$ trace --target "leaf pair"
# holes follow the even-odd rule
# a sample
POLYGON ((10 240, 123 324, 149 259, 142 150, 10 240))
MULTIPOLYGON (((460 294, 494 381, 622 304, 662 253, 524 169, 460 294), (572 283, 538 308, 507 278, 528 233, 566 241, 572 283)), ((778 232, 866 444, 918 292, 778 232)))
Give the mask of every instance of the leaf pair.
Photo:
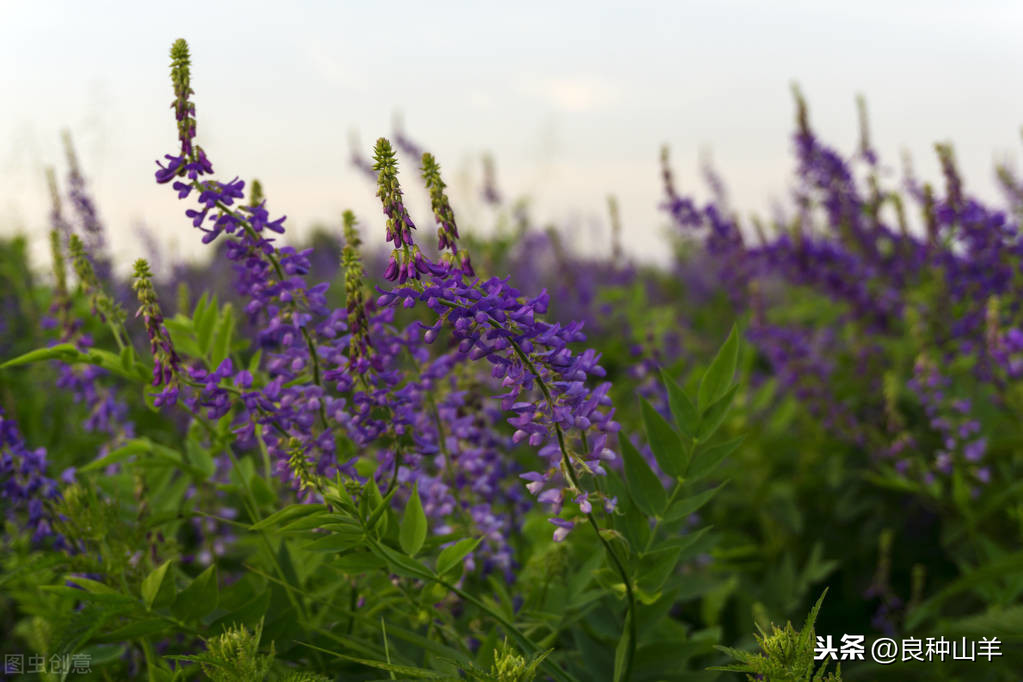
MULTIPOLYGON (((735 326, 701 379, 695 406, 682 388, 662 371, 662 378, 668 392, 669 404, 675 424, 671 424, 644 398, 641 406, 646 435, 658 467, 665 473, 677 479, 685 477, 691 480, 707 474, 740 444, 741 438, 701 450, 699 446, 713 435, 723 422, 738 386, 731 385, 738 361, 739 342, 735 326)), ((630 440, 620 433, 619 437, 629 492, 637 507, 648 516, 659 516, 664 513, 668 502, 666 492, 660 480, 630 440)))

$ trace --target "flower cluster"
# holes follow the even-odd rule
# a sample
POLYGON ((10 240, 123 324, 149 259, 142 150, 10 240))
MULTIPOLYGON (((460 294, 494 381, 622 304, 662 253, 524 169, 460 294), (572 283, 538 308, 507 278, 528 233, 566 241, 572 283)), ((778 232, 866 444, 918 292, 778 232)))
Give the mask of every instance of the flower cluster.
POLYGON ((795 148, 797 171, 795 217, 779 219, 772 234, 756 223, 759 244, 747 244, 736 220, 725 218, 720 198, 700 208, 695 200, 678 195, 669 167, 664 166, 665 209, 686 233, 703 234, 706 251, 715 257, 721 280, 737 307, 754 310, 748 336, 782 384, 841 439, 884 454, 898 472, 909 474, 912 460, 908 455, 937 439, 938 444, 921 476, 927 481, 951 472, 960 461, 975 483, 990 480, 990 468, 982 465, 988 446, 979 420, 971 416, 969 402, 948 397, 978 383, 1000 393, 1007 382, 1023 376, 1023 341, 1016 303, 1023 294, 1023 281, 1018 275, 1023 249, 1021 234, 1004 212, 990 209, 969 195, 960 178, 951 145, 937 144, 936 151, 944 179, 944 193, 915 180, 909 170, 904 183, 907 195, 919 205, 924 229, 920 235, 907 228, 906 209, 898 192, 881 189, 878 157, 870 143, 864 103, 860 102, 861 140, 853 160, 865 163, 867 189, 862 189, 856 168, 832 148, 821 142, 811 128, 805 102, 797 89, 795 148), (827 306, 832 312, 823 323, 819 315, 806 322, 793 315, 792 298, 827 306), (971 368, 958 384, 938 371, 938 363, 971 368), (924 410, 925 423, 898 401, 903 391, 915 397, 924 410), (893 353, 897 339, 912 338, 915 352, 907 359, 893 353), (838 377, 836 368, 855 369, 855 374, 838 377), (852 383, 857 389, 842 393, 852 383))
MULTIPOLYGON (((591 350, 576 355, 569 346, 584 339, 581 323, 558 324, 542 321, 549 305, 548 293, 526 298, 504 278, 477 279, 466 251, 458 249, 458 229, 435 158, 423 154, 423 173, 437 224, 442 263, 429 261, 412 237, 415 226, 403 201, 394 150, 385 138, 376 143, 374 169, 386 222, 386 239, 393 247, 383 278, 397 285, 372 301, 365 300, 354 215, 345 215, 345 309, 332 309, 326 301, 327 284, 308 285, 304 277, 311 272, 310 253, 276 245, 266 232, 283 233, 283 218, 271 221, 263 199, 244 204, 245 183, 237 179, 227 183, 200 178, 212 172, 212 165, 193 141, 195 128, 186 45, 177 42, 171 56, 182 152, 156 173, 158 183, 188 175, 173 185, 182 200, 197 192, 199 206, 185 212, 208 242, 226 236, 225 256, 235 264, 237 291, 249 301, 243 306, 257 332, 266 380, 225 360, 214 372, 194 365, 187 370, 187 383, 201 390, 198 404, 220 417, 232 408, 241 445, 263 440, 279 474, 310 495, 314 474, 340 473, 358 479, 349 452, 374 453, 376 478, 383 488, 399 487, 399 502, 416 485, 428 514, 455 524, 468 523, 488 538, 483 552, 490 564, 507 571, 512 560, 505 539, 509 517, 499 507, 520 508, 523 495, 502 483, 514 475, 514 464, 498 454, 512 443, 527 442, 539 451, 545 466, 526 475, 528 489, 559 515, 568 501, 585 515, 597 500, 612 509, 614 500, 584 488, 584 477, 604 474, 603 464, 616 461, 609 439, 617 430, 607 382, 589 388, 587 380, 604 376, 599 354, 591 350), (489 364, 493 391, 503 391, 493 409, 468 404, 473 375, 460 368, 485 358, 489 364), (422 303, 438 317, 433 324, 401 323, 400 310, 422 303), (501 409, 516 429, 510 440, 498 434, 501 409), (438 353, 432 347, 443 334, 450 351, 438 353)), ((149 311, 150 338, 162 374, 172 364, 158 328, 159 319, 149 311)), ((555 518, 559 540, 574 520, 555 518)), ((407 140, 398 140, 403 150, 413 145, 407 140)))
POLYGON ((56 482, 46 475, 47 464, 45 448, 29 449, 22 437, 15 421, 9 418, 0 409, 0 482, 2 486, 5 512, 8 519, 12 519, 18 511, 27 512, 27 526, 33 533, 33 541, 37 542, 53 534, 49 517, 45 507, 46 502, 60 496, 56 482))
MULTIPOLYGON (((430 344, 438 334, 417 321, 402 325, 396 307, 366 300, 355 215, 344 216, 345 307, 337 310, 326 303, 327 283, 311 285, 305 280, 312 270, 311 251, 276 245, 268 233, 284 233, 284 217, 272 221, 260 192, 245 202, 245 183, 236 179, 228 183, 200 177, 212 173, 212 165, 194 144, 194 107, 189 100, 187 48, 176 43, 174 54, 175 109, 187 113, 188 125, 181 126, 182 153, 156 172, 158 183, 174 179, 179 198, 197 197, 198 207, 185 211, 195 227, 204 232, 203 242, 224 238, 223 255, 234 264, 236 287, 262 353, 259 365, 238 371, 229 357, 213 370, 181 358, 181 383, 196 389, 185 405, 205 408, 210 419, 232 412, 240 447, 251 447, 262 440, 279 476, 291 482, 305 500, 317 496, 317 476, 340 474, 361 481, 352 456, 371 461, 379 487, 394 490, 399 504, 417 487, 427 515, 437 520, 436 532, 465 525, 486 538, 480 551, 486 567, 510 572, 512 561, 508 541, 512 510, 521 510, 524 496, 507 482, 514 479, 515 463, 500 455, 511 443, 500 432, 500 411, 470 404, 472 375, 460 370, 472 349, 436 354, 430 344)), ((421 254, 412 237, 414 225, 403 203, 391 146, 383 140, 377 146, 375 170, 387 221, 387 240, 394 248, 385 276, 399 283, 470 271, 468 256, 456 251, 457 230, 435 162, 428 173, 437 213, 449 222, 440 227, 450 253, 459 253, 457 270, 434 265, 421 254)), ((160 372, 174 365, 150 297, 140 298, 160 372)))
POLYGON ((987 466, 976 466, 983 460, 987 447, 987 439, 980 435, 981 427, 980 422, 970 416, 971 404, 969 400, 956 398, 947 394, 950 382, 940 374, 933 360, 922 354, 915 363, 913 377, 908 383, 909 388, 917 395, 923 406, 931 428, 938 436, 940 446, 934 454, 934 469, 945 475, 951 475, 957 463, 966 466, 977 482, 986 483, 990 481, 991 472, 987 466))
MULTIPOLYGON (((601 496, 581 488, 580 477, 604 474, 603 463, 617 460, 608 439, 618 428, 608 394, 610 383, 587 387, 588 378, 605 376, 595 350, 574 354, 569 344, 584 340, 580 322, 564 325, 542 321, 550 300, 546 292, 528 299, 503 278, 471 279, 462 270, 433 264, 422 257, 406 231, 402 247, 418 254, 416 272, 429 275, 420 281, 416 276, 407 285, 384 291, 376 303, 382 307, 425 305, 438 316, 423 336, 432 343, 444 329, 450 336, 449 343, 463 356, 474 361, 486 360, 492 366, 491 375, 506 391, 498 395, 502 408, 514 414, 507 421, 516 428, 513 442, 529 441, 547 465, 540 470, 524 474, 529 490, 558 515, 567 501, 575 502, 585 515, 591 508, 589 495, 601 496)), ((407 215, 400 201, 395 158, 384 140, 377 145, 384 211, 388 218, 388 240, 393 238, 395 216, 407 215)), ((574 522, 564 519, 553 519, 561 531, 555 537, 561 539, 574 522)), ((613 507, 613 500, 605 499, 606 506, 613 507)))

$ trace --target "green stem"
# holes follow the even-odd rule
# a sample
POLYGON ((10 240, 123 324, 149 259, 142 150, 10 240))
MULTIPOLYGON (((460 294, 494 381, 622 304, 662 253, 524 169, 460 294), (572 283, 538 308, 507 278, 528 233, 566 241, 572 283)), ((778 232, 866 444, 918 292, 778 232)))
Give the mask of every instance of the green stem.
MULTIPOLYGON (((631 668, 635 655, 637 635, 635 595, 631 580, 622 562, 609 543, 600 532, 600 527, 593 513, 589 512, 586 516, 598 539, 604 547, 616 570, 625 584, 628 609, 626 616, 630 635, 625 659, 623 680, 629 680, 631 676, 631 668)), ((509 343, 525 366, 535 378, 550 408, 554 409, 554 399, 541 374, 518 343, 513 339, 508 339, 509 343)), ((563 467, 571 483, 576 489, 581 490, 568 450, 564 433, 559 423, 553 423, 562 457, 563 467)), ((442 299, 437 299, 443 304, 453 308, 465 308, 466 306, 442 299)), ((499 322, 488 316, 488 323, 495 328, 503 328, 499 322)))
MULTIPOLYGON (((649 535, 644 549, 644 553, 650 550, 655 537, 656 531, 659 529, 663 519, 657 517, 649 535)), ((665 509, 670 509, 678 494, 682 490, 683 486, 680 482, 676 481, 675 485, 668 499, 665 509)))
MULTIPOLYGON (((253 523, 258 523, 262 518, 259 512, 258 503, 247 479, 243 474, 239 462, 228 444, 222 444, 224 452, 228 455, 233 467, 242 483, 242 487, 245 492, 245 500, 247 509, 253 523)), ((270 543, 264 531, 260 531, 258 534, 265 549, 278 574, 283 578, 284 572, 270 543)), ((284 591, 296 612, 308 619, 308 614, 302 604, 289 588, 284 591)), ((197 415, 189 410, 193 417, 203 424, 213 433, 212 427, 197 415)))
MULTIPOLYGON (((300 328, 306 344, 312 365, 314 383, 322 388, 320 369, 317 348, 314 340, 304 326, 300 328)), ((230 215, 237 221, 251 238, 259 241, 259 236, 251 225, 249 221, 219 200, 215 204, 221 211, 230 215)), ((278 280, 283 281, 286 277, 276 257, 272 253, 264 255, 273 268, 278 280)), ((324 405, 321 400, 319 412, 321 426, 325 429, 330 429, 324 405)), ((192 184, 198 191, 203 191, 202 185, 197 180, 193 180, 192 184)), ((298 308, 296 303, 292 301, 289 306, 294 312, 298 308)))
MULTIPOLYGON (((506 631, 524 651, 531 653, 538 653, 539 649, 533 641, 520 632, 516 626, 499 612, 489 607, 486 603, 460 588, 427 570, 415 571, 421 579, 432 581, 437 583, 483 611, 504 627, 506 631)), ((553 675, 564 682, 578 682, 575 678, 546 658, 542 665, 553 675)), ((379 552, 380 543, 369 538, 370 543, 377 547, 379 552)), ((402 567, 412 573, 408 567, 402 567)))
POLYGON ((144 654, 147 667, 147 675, 149 682, 156 682, 157 678, 155 672, 155 658, 153 649, 147 638, 143 637, 139 641, 144 654))
MULTIPOLYGON (((628 681, 631 676, 631 668, 635 655, 637 635, 636 614, 636 603, 632 582, 622 562, 610 544, 601 533, 601 529, 592 511, 585 514, 589 523, 611 560, 625 585, 628 607, 626 618, 629 630, 629 639, 624 666, 623 680, 628 681)), ((567 447, 564 433, 560 425, 556 423, 554 425, 566 474, 575 488, 581 490, 567 447)), ((549 389, 531 360, 514 340, 508 340, 517 354, 536 379, 550 407, 554 409, 554 401, 549 389)))
POLYGON ((396 446, 394 467, 391 478, 386 491, 383 495, 383 501, 374 512, 366 523, 364 527, 368 531, 372 530, 378 520, 386 510, 390 499, 396 491, 398 472, 401 462, 401 450, 396 446))

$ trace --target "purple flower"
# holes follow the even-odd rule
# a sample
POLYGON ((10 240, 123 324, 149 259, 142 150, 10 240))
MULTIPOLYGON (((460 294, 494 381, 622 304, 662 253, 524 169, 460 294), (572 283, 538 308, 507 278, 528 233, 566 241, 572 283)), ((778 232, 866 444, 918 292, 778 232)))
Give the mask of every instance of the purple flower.
POLYGON ((987 444, 987 438, 980 438, 967 444, 964 449, 964 455, 967 460, 971 462, 977 462, 982 458, 986 450, 987 444))
POLYGON ((553 539, 555 542, 559 542, 563 541, 574 527, 575 523, 559 518, 551 518, 547 520, 557 527, 553 535, 553 539))
POLYGON ((23 523, 33 534, 33 541, 38 542, 53 534, 48 513, 44 503, 60 496, 56 482, 46 475, 47 464, 45 448, 30 450, 25 443, 15 422, 0 411, 0 488, 3 492, 3 501, 0 505, 7 519, 14 520, 26 519, 23 523))

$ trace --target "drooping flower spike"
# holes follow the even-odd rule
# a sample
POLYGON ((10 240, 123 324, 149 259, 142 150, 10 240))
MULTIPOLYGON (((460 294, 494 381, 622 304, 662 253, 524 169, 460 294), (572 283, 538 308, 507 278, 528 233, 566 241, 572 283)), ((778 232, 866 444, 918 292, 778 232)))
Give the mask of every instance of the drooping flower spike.
POLYGON ((154 362, 152 385, 155 387, 164 386, 164 390, 156 396, 154 402, 156 406, 172 405, 176 402, 180 388, 181 362, 168 333, 152 282, 152 275, 147 262, 143 259, 137 259, 134 265, 133 286, 140 304, 135 317, 143 316, 154 362))
POLYGON ((403 202, 401 190, 397 175, 397 162, 396 155, 389 141, 385 138, 380 138, 376 144, 374 152, 374 169, 378 174, 378 186, 377 195, 381 200, 386 220, 386 241, 392 243, 394 248, 384 275, 387 280, 403 283, 408 279, 418 279, 421 274, 428 271, 427 262, 414 242, 412 235, 415 226, 403 202))
POLYGON ((422 155, 422 176, 429 192, 432 210, 438 226, 438 250, 443 264, 453 268, 459 268, 467 277, 475 276, 467 250, 459 253, 458 244, 459 234, 453 210, 445 193, 446 186, 440 175, 440 167, 433 155, 427 152, 422 155))

